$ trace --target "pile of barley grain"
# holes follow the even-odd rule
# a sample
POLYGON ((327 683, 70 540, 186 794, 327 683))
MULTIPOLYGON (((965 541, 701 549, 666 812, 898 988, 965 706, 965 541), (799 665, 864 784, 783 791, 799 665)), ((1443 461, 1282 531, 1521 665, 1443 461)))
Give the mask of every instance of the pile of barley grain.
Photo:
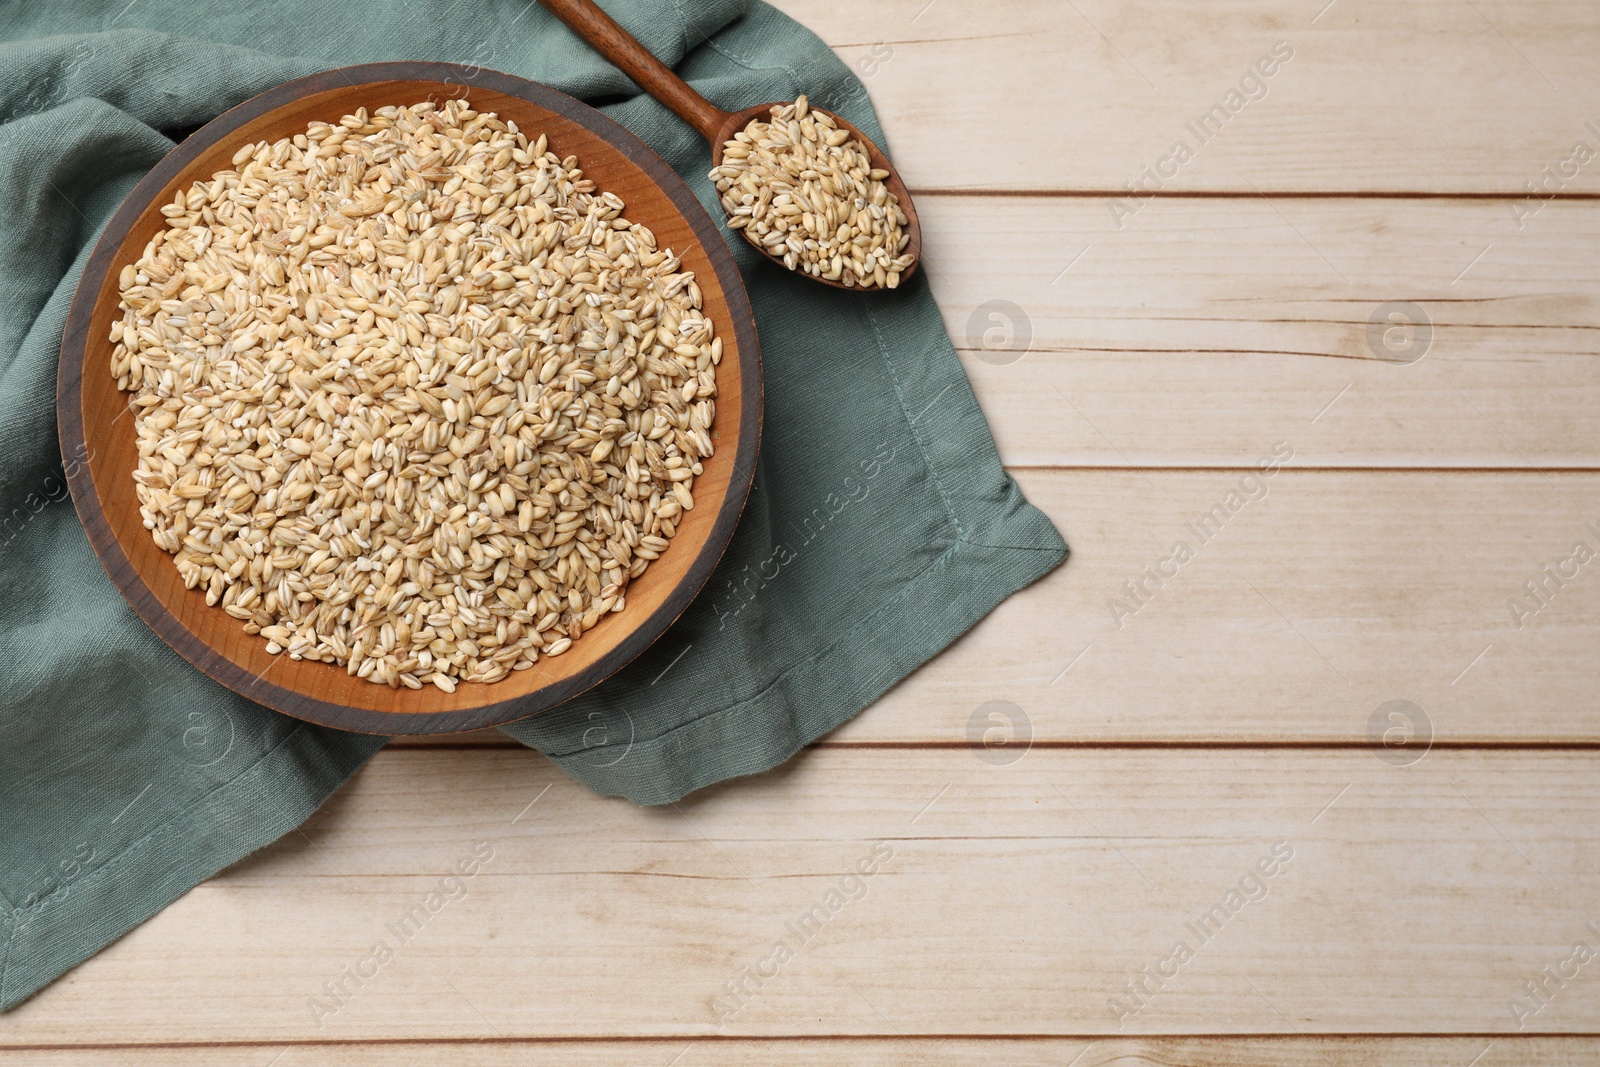
POLYGON ((867 149, 824 112, 811 110, 803 94, 794 104, 772 107, 770 122, 757 118, 725 144, 721 164, 710 172, 734 227, 783 260, 788 268, 860 288, 894 288, 915 258, 904 251, 910 237, 901 230, 908 218, 882 180, 889 172, 873 168, 867 149))
POLYGON ((566 649, 606 613, 623 610, 628 584, 668 547, 711 446, 716 370, 722 353, 691 273, 577 168, 493 115, 456 101, 357 112, 334 125, 314 123, 294 138, 242 147, 227 169, 181 193, 163 211, 168 223, 120 278, 123 317, 112 325, 112 372, 135 409, 139 458, 135 479, 145 526, 191 587, 292 658, 345 664, 351 674, 392 687, 492 682, 566 649))

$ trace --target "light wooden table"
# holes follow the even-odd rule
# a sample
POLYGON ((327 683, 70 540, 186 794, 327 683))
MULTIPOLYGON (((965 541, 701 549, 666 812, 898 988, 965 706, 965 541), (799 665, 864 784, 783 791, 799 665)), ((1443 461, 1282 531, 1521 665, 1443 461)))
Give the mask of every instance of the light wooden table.
POLYGON ((782 0, 864 76, 925 218, 931 281, 1011 470, 1073 543, 1074 557, 848 725, 778 771, 654 811, 592 796, 533 754, 492 737, 389 747, 303 829, 190 894, 0 1022, 17 1060, 53 1064, 971 1064, 1588 1064, 1600 1062, 1600 960, 1574 961, 1575 942, 1600 950, 1600 816, 1594 748, 1600 737, 1600 562, 1574 559, 1575 543, 1599 551, 1600 157, 1600 9, 1590 0, 1210 0, 888 0, 870 5, 782 0), (341 1006, 318 1020, 310 1004, 482 840, 494 858, 341 1006), (1246 480, 1273 451, 1290 456, 1269 480, 1246 480), (1185 526, 1222 505, 1204 544, 1185 526), (1199 547, 1170 563, 1178 539, 1199 547))

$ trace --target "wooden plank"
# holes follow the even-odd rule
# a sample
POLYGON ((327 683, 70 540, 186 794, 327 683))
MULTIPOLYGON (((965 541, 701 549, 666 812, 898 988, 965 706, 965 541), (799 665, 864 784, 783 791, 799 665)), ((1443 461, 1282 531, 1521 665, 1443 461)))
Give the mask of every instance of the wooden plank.
POLYGON ((1554 203, 1519 233, 1499 201, 1171 199, 1150 205, 1118 232, 1100 201, 929 197, 921 200, 931 284, 1007 463, 1022 465, 1171 466, 1249 465, 1279 441, 1292 441, 1299 466, 1470 467, 1597 467, 1600 453, 1600 203, 1554 203), (1428 319, 1428 349, 1415 363, 1401 364, 1422 351, 1423 332, 1370 324, 1381 307, 1400 303, 1428 319))
POLYGON ((513 1063, 533 1067, 742 1067, 749 1064, 772 1064, 784 1067, 900 1067, 911 1062, 937 1067, 966 1067, 978 1061, 1016 1067, 1238 1067, 1376 1067, 1507 1067, 1591 1067, 1597 1052, 1595 1039, 1574 1037, 1493 1038, 1287 1036, 1268 1038, 1195 1038, 901 1039, 897 1038, 769 1040, 718 1039, 548 1042, 527 1041, 391 1042, 386 1043, 72 1048, 0 1054, 0 1063, 60 1067, 358 1067, 375 1064, 426 1063, 443 1067, 499 1067, 513 1063))
MULTIPOLYGON (((886 129, 891 153, 914 191, 919 188, 1122 190, 1186 140, 1192 158, 1168 166, 1167 191, 1222 190, 1416 190, 1526 195, 1526 184, 1567 159, 1579 139, 1596 149, 1600 114, 1589 104, 1599 81, 1589 53, 1600 12, 1582 0, 1379 3, 1374 0, 1183 3, 1179 0, 1079 0, 1065 5, 1018 0, 894 0, 868 5, 841 5, 822 0, 781 0, 777 5, 821 35, 866 83, 886 129), (1225 98, 1282 41, 1293 57, 1231 101, 1225 98), (1231 113, 1197 135, 1202 115, 1219 104, 1231 113)), ((1564 192, 1600 190, 1600 168, 1591 162, 1566 183, 1564 192)))
POLYGON ((1262 481, 1250 501, 1237 471, 1025 471, 1017 476, 1028 498, 1050 515, 1074 549, 1066 565, 1002 605, 979 626, 833 736, 833 741, 966 743, 995 724, 981 709, 991 701, 1009 701, 1036 743, 1181 742, 1366 743, 1371 715, 1388 700, 1405 699, 1421 707, 1439 743, 1593 742, 1600 738, 1600 659, 1600 582, 1572 554, 1576 541, 1600 552, 1600 479, 1589 474, 1298 471, 1291 465, 1262 481), (1529 597, 1524 583, 1543 581, 1546 607, 1529 597), (1179 566, 1172 549, 1181 540, 1194 554, 1179 566), (1157 586, 1144 568, 1177 572, 1157 586), (1567 568, 1572 580, 1546 577, 1545 566, 1567 568), (1241 505, 1224 521, 1209 509, 1241 505), (1205 530, 1189 525, 1213 513, 1205 530))
MULTIPOLYGON (((979 626, 827 739, 824 744, 970 744, 1027 738, 1034 744, 1181 743, 1367 744, 1372 713, 1389 700, 1406 699, 1420 707, 1438 744, 1592 744, 1600 742, 1600 659, 1600 582, 1572 552, 1576 542, 1600 553, 1600 476, 1576 473, 1302 471, 1293 462, 1242 491, 1239 471, 1018 471, 1028 498, 1050 515, 1074 549, 1065 566, 1007 601, 979 626), (1168 562, 1180 540, 1194 551, 1188 563, 1168 562), (1143 569, 1178 570, 1158 587, 1143 569), (1525 591, 1528 582, 1544 582, 1543 607, 1525 591), (1224 521, 1209 509, 1241 505, 1224 521)), ((462 736, 474 744, 506 743, 496 731, 462 736)))
MULTIPOLYGON (((532 754, 509 751, 386 751, 305 828, 204 885, 7 1017, 0 1046, 85 1042, 101 1032, 130 1043, 468 1038, 1065 1036, 1222 1035, 1516 1033, 1510 1002, 1545 965, 1561 966, 1577 939, 1600 943, 1583 916, 1600 883, 1590 839, 1600 808, 1587 753, 1438 751, 1403 769, 1360 751, 1039 751, 1001 767, 965 751, 825 750, 758 780, 725 786, 679 808, 648 809, 598 799, 532 754), (1111 1003, 1183 940, 1194 952, 1131 1014, 1111 1003), (461 883, 441 880, 474 852, 489 856, 461 883), (1188 927, 1209 913, 1207 937, 1188 927)), ((1573 976, 1526 1025, 1527 1035, 1593 1032, 1600 1023, 1600 984, 1573 976)))
MULTIPOLYGON (((1516 1036, 1512 1000, 1594 934, 1583 903, 1595 894, 1593 754, 1554 751, 1419 751, 1063 749, 1078 742, 1362 744, 1386 701, 1414 700, 1440 744, 1596 741, 1594 644, 1600 609, 1584 568, 1519 628, 1507 603, 1600 521, 1596 476, 1532 470, 1600 466, 1595 457, 1595 204, 1516 201, 1580 137, 1592 144, 1594 6, 1575 2, 1260 5, 890 3, 859 8, 780 0, 863 69, 901 165, 920 188, 1046 189, 1085 196, 996 199, 922 195, 934 287, 1010 464, 1103 469, 1017 472, 1074 543, 1075 558, 793 766, 658 812, 594 798, 539 758, 480 734, 383 754, 306 829, 204 886, 2 1022, 0 1061, 51 1063, 713 1063, 1390 1064, 1589 1064, 1600 1023, 1600 986, 1570 979, 1516 1036), (1166 153, 1185 126, 1281 37, 1296 55, 1163 192, 1116 223, 1106 197, 1166 153), (1107 603, 1237 484, 1239 470, 1284 440, 1296 460, 1118 626, 1107 603), (1107 1004, 1282 839, 1295 855, 1136 1012, 1107 1004), (495 857, 319 1026, 309 1001, 414 910, 480 839, 495 857), (1421 303, 1436 328, 1428 356, 1406 367, 1374 358, 1366 317, 1397 299, 1421 303), (828 920, 719 1027, 715 1000, 819 904, 828 920), (967 340, 978 306, 997 298, 1025 309, 1035 343, 1014 363, 967 340), (1295 193, 1390 191, 1506 196, 1462 201, 1181 198, 1260 190, 1295 193), (827 895, 880 840, 893 849, 860 898, 828 913, 827 895), (1469 467, 1470 474, 1309 468, 1469 467)), ((1563 192, 1600 192, 1590 165, 1563 192)))

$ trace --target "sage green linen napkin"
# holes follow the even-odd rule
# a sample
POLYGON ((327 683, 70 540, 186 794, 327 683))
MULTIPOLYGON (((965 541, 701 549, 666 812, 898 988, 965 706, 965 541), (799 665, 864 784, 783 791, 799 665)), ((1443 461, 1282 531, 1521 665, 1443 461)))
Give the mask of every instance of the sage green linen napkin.
MULTIPOLYGON (((0 499, 0 1009, 10 1007, 222 868, 293 829, 385 742, 297 722, 234 696, 179 660, 126 607, 94 559, 67 497, 53 419, 55 369, 65 313, 88 251, 104 222, 141 176, 188 131, 267 87, 329 66, 407 58, 452 61, 524 75, 590 100, 639 134, 680 171, 718 219, 706 144, 528 0, 460 0, 447 4, 296 0, 56 0, 8 9, 0 67, 0 499)), ((1058 534, 1000 468, 989 432, 922 277, 895 292, 862 297, 787 277, 731 238, 757 314, 766 371, 766 425, 759 474, 740 529, 707 590, 652 650, 596 691, 506 730, 596 790, 652 805, 729 777, 765 770, 855 714, 1012 593, 1057 565, 1066 549, 1058 534)), ((864 88, 817 38, 761 3, 640 0, 606 5, 641 40, 724 108, 809 94, 883 142, 864 88)))

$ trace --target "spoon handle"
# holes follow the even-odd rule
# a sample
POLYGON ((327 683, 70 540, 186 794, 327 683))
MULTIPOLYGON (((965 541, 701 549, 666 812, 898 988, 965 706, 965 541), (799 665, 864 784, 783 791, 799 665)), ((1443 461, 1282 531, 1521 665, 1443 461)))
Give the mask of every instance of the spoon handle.
POLYGON ((650 52, 591 0, 538 0, 542 5, 649 94, 680 117, 708 140, 712 140, 729 115, 709 102, 650 52))

